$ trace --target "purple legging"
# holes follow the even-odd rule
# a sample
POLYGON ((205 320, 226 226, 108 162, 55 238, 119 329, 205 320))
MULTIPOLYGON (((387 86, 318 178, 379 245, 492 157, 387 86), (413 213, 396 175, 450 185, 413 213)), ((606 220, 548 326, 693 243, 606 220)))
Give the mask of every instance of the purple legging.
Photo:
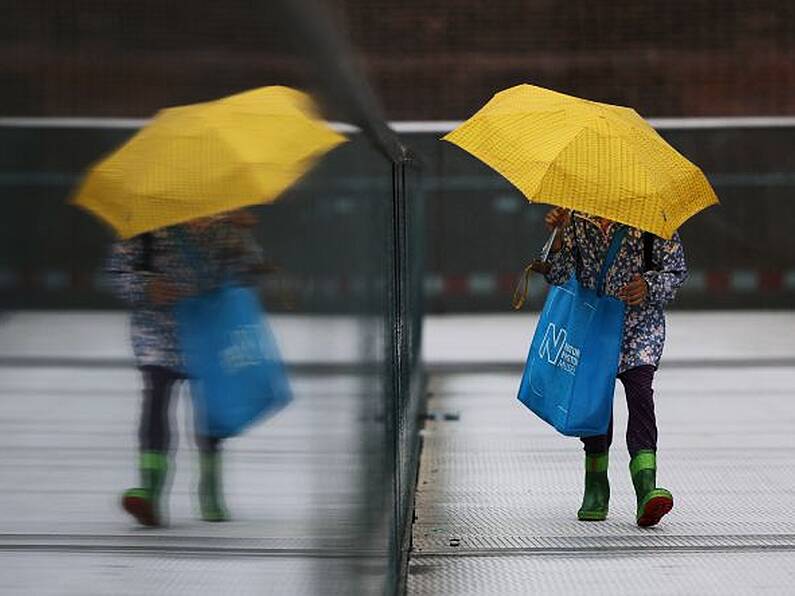
MULTIPOLYGON (((143 402, 139 430, 139 442, 141 451, 149 451, 168 452, 170 448, 171 429, 170 410, 171 399, 174 387, 185 379, 183 375, 168 368, 157 366, 143 366, 141 370, 144 380, 143 402)), ((202 451, 213 453, 218 451, 221 443, 220 439, 203 436, 197 433, 196 440, 198 448, 202 451)))
MULTIPOLYGON (((618 377, 625 389, 629 415, 626 434, 627 446, 631 457, 642 450, 651 450, 656 451, 657 441, 657 432, 654 408, 652 383, 656 368, 650 365, 644 365, 623 372, 618 377)), ((581 439, 587 454, 607 453, 612 442, 613 422, 611 418, 607 433, 599 436, 585 437, 581 439)))

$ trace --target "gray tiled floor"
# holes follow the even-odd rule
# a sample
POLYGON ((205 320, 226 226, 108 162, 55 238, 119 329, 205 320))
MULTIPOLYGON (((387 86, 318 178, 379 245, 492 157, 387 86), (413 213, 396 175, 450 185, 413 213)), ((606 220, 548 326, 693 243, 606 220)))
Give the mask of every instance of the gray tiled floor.
MULTIPOLYGON (((227 442, 225 453, 226 493, 233 520, 223 524, 208 524, 197 520, 195 490, 197 458, 190 436, 190 418, 187 395, 181 395, 174 409, 181 433, 170 497, 170 526, 152 531, 135 526, 119 508, 120 491, 136 482, 136 428, 140 405, 140 378, 136 370, 123 367, 126 348, 117 317, 82 315, 77 323, 67 316, 38 318, 29 315, 0 322, 3 355, 25 354, 29 359, 23 366, 0 362, 0 594, 192 594, 263 594, 376 593, 384 579, 386 535, 367 541, 362 512, 368 509, 364 490, 373 456, 362 448, 373 400, 371 379, 345 374, 293 376, 294 402, 276 417, 227 442), (113 342, 102 336, 95 346, 87 329, 95 320, 99 335, 110 320, 114 323, 113 342), (37 356, 74 355, 69 366, 35 363, 37 356), (105 353, 121 362, 109 367, 95 364, 105 353), (57 323, 48 343, 46 321, 57 323), (71 334, 69 325, 82 330, 80 335, 71 334)), ((356 329, 349 324, 346 337, 356 340, 356 329)), ((357 356, 351 347, 342 357, 352 359, 357 356)))
MULTIPOLYGON (((795 565, 795 523, 790 515, 795 487, 795 369, 785 364, 795 356, 791 331, 793 315, 693 314, 673 316, 668 358, 679 363, 710 354, 723 361, 720 367, 679 366, 661 370, 656 391, 661 431, 661 481, 675 493, 676 509, 658 529, 640 532, 632 522, 632 497, 621 436, 617 433, 611 471, 614 495, 609 522, 584 525, 573 519, 580 498, 581 460, 577 442, 557 436, 514 401, 518 375, 469 372, 434 377, 430 410, 459 415, 428 422, 420 476, 409 591, 418 594, 544 594, 551 593, 630 594, 790 593, 795 565)), ((228 497, 235 521, 211 526, 194 519, 195 454, 182 438, 171 500, 171 528, 149 532, 129 524, 117 507, 118 491, 134 481, 134 422, 137 417, 139 381, 135 372, 121 368, 6 366, 0 372, 0 594, 358 594, 380 585, 383 555, 361 543, 362 405, 370 399, 360 379, 343 375, 297 378, 295 403, 275 419, 228 445, 228 497)), ((17 356, 127 359, 123 322, 118 316, 98 316, 98 337, 83 332, 96 315, 81 319, 32 316, 0 325, 0 357, 17 356)), ((428 360, 457 363, 500 362, 525 350, 530 329, 526 317, 430 319, 428 360)), ((284 350, 297 363, 328 355, 317 351, 317 322, 288 321, 286 337, 301 339, 284 350)), ((356 355, 355 330, 335 328, 333 356, 343 363, 356 355)), ((186 399, 177 409, 185 438, 186 399)), ((617 429, 622 427, 625 408, 619 396, 617 429)))
POLYGON ((440 414, 426 424, 417 498, 408 594, 752 594, 790 594, 795 577, 795 520, 791 515, 795 485, 795 368, 739 354, 744 366, 662 368, 658 375, 655 392, 660 433, 659 482, 674 492, 676 507, 658 528, 643 531, 634 525, 632 492, 623 437, 626 413, 622 389, 617 390, 616 437, 611 455, 612 501, 608 522, 584 523, 576 521, 582 481, 582 456, 578 440, 559 436, 516 401, 518 374, 478 374, 476 367, 465 374, 445 374, 432 377, 429 409, 440 414))

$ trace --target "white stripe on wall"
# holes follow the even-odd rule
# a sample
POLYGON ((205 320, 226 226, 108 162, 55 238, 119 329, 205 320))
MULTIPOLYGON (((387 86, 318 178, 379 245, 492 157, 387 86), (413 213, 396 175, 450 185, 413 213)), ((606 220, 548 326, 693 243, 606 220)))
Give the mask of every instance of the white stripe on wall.
POLYGON ((757 290, 759 283, 759 279, 756 272, 750 271, 739 270, 732 272, 730 281, 732 289, 739 292, 752 292, 757 290))
POLYGON ((468 279, 468 285, 469 293, 476 295, 493 294, 497 288, 496 276, 485 273, 476 273, 470 275, 468 279))
MULTIPOLYGON (((744 128, 774 128, 795 127, 795 116, 766 116, 764 117, 705 117, 683 118, 650 118, 646 120, 654 127, 661 130, 744 128)), ((0 117, 0 127, 47 128, 122 129, 137 129, 148 123, 151 119, 143 118, 68 117, 0 117)), ((388 124, 398 133, 428 133, 443 134, 449 132, 460 125, 463 121, 393 121, 388 124)), ((352 124, 338 122, 329 122, 333 129, 343 133, 353 133, 360 129, 352 124)))

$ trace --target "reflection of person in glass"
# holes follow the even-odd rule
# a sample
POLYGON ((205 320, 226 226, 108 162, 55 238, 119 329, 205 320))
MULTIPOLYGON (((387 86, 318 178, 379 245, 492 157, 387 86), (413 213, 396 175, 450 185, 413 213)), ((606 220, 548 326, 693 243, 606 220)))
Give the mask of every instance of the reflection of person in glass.
MULTIPOLYGON (((171 428, 170 403, 176 386, 186 378, 172 307, 178 299, 211 290, 230 278, 241 281, 263 270, 261 251, 248 230, 257 221, 250 213, 242 211, 215 218, 199 220, 141 235, 114 245, 108 266, 108 272, 115 291, 131 308, 131 337, 137 364, 142 373, 144 385, 139 434, 141 485, 124 492, 122 499, 123 508, 144 526, 159 526, 163 521, 164 508, 160 506, 167 488, 171 428)), ((205 436, 197 429, 196 441, 200 456, 199 500, 202 519, 209 521, 224 521, 229 518, 224 504, 221 476, 221 439, 205 436)))
MULTIPOLYGON (((605 278, 605 294, 614 296, 626 303, 626 311, 618 377, 625 389, 629 415, 626 437, 631 460, 630 470, 637 497, 637 523, 641 526, 655 525, 674 505, 670 492, 656 486, 657 430, 653 397, 653 379, 661 357, 665 340, 665 306, 674 298, 679 287, 685 282, 687 275, 683 246, 677 233, 669 241, 630 227, 605 278)), ((551 249, 552 256, 541 270, 551 284, 562 285, 574 274, 585 287, 596 287, 599 272, 611 241, 620 226, 616 222, 555 208, 547 213, 546 222, 549 229, 559 230, 551 249)), ((598 521, 606 519, 610 492, 607 473, 608 453, 612 440, 612 420, 606 435, 583 438, 586 457, 586 475, 584 500, 578 514, 579 520, 598 521)))

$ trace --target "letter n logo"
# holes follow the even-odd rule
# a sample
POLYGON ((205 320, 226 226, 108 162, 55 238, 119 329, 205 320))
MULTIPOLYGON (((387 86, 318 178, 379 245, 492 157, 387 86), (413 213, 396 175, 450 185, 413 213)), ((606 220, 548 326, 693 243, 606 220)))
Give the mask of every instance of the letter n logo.
POLYGON ((565 328, 557 329, 554 323, 549 323, 541 344, 539 351, 539 357, 548 359, 549 364, 556 365, 558 361, 566 343, 567 333, 565 328))

